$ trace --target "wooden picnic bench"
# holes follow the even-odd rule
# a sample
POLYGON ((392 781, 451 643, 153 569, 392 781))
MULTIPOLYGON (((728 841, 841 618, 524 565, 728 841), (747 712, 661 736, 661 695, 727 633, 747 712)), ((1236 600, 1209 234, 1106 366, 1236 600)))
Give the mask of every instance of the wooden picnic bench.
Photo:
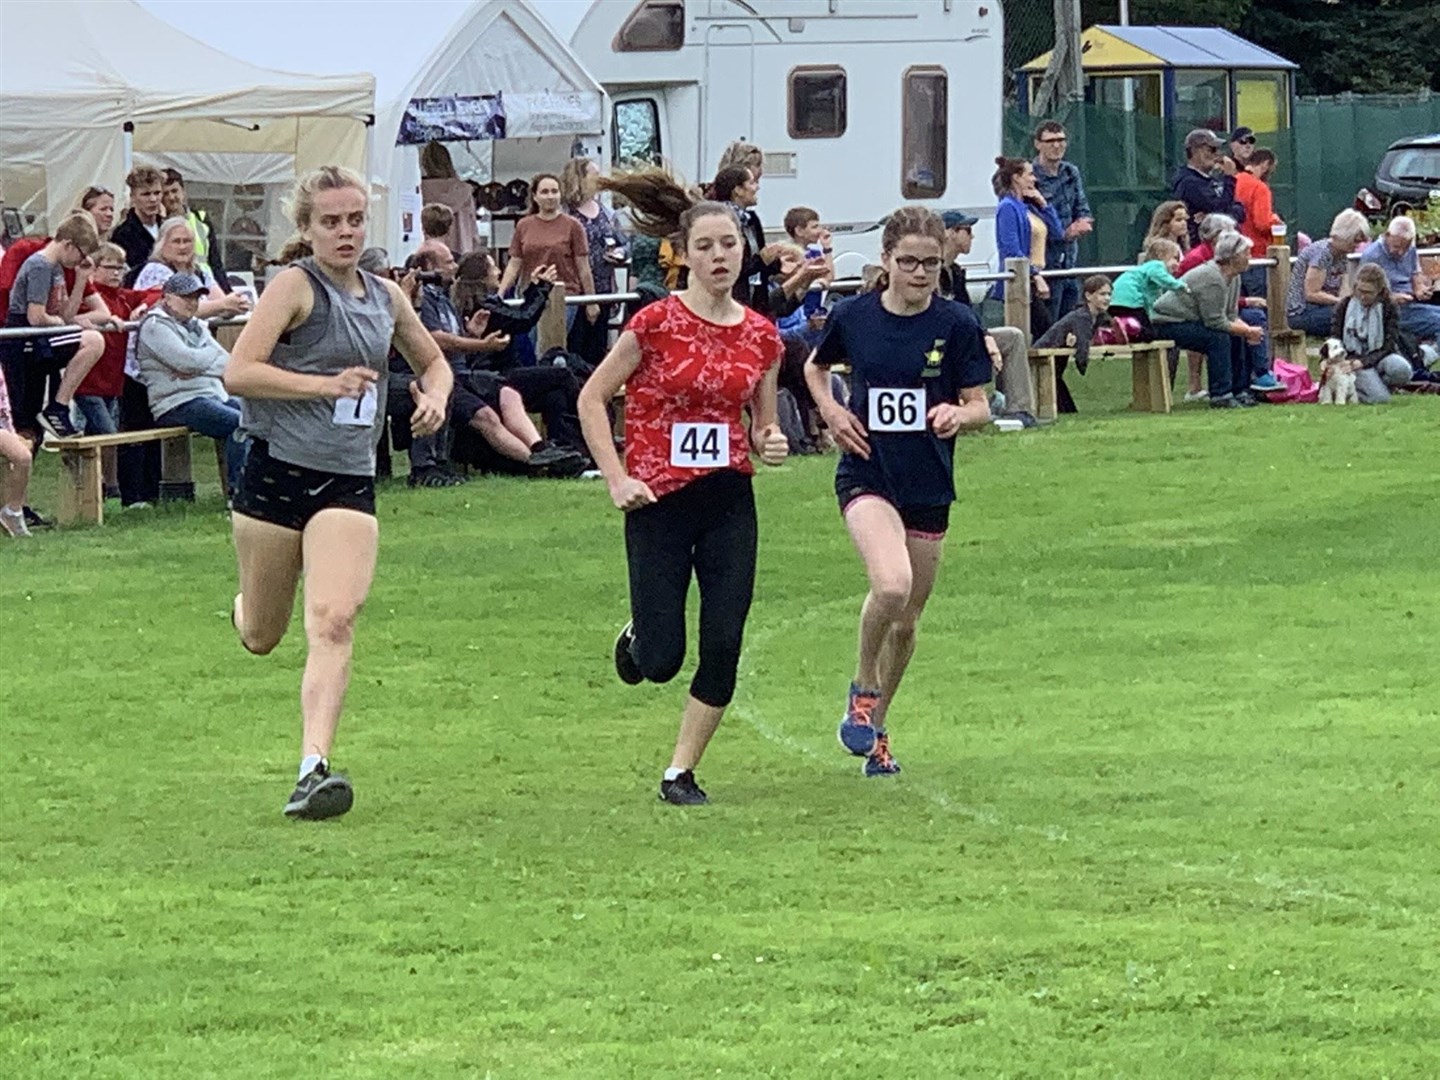
POLYGON ((60 526, 80 524, 104 524, 101 449, 157 441, 161 443, 161 499, 193 499, 194 493, 190 442, 191 430, 184 427, 163 427, 146 430, 52 440, 48 443, 60 452, 63 471, 57 519, 60 526))
MULTIPOLYGON (((1090 363, 1100 359, 1130 359, 1132 364, 1132 410, 1168 414, 1172 407, 1168 355, 1175 343, 1171 341, 1159 340, 1150 342, 1111 346, 1091 345, 1089 352, 1090 363)), ((1036 418, 1044 420, 1055 420, 1058 414, 1057 391, 1057 361, 1061 358, 1074 358, 1074 347, 1033 349, 1028 353, 1036 395, 1036 418)))

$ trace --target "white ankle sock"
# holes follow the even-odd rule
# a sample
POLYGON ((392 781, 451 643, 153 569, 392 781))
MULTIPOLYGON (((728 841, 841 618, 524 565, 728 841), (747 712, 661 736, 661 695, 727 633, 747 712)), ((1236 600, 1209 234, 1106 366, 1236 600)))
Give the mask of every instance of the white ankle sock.
POLYGON ((303 757, 299 768, 299 779, 302 779, 325 761, 322 755, 310 754, 303 757))
POLYGON ((675 781, 685 770, 680 769, 673 767, 669 767, 664 772, 663 779, 666 781, 675 781))

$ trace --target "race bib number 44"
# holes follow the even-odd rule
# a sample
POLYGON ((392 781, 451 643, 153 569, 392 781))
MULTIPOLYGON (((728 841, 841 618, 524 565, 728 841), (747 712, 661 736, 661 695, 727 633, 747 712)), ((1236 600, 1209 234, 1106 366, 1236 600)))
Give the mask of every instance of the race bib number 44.
POLYGON ((728 425, 704 423, 675 423, 671 429, 671 451, 670 462, 673 467, 698 469, 711 468, 727 468, 730 464, 730 435, 728 425))
POLYGON ((872 432, 924 432, 927 427, 925 391, 921 388, 905 389, 893 389, 871 388, 869 392, 867 429, 872 432))
POLYGON ((373 425, 377 410, 378 394, 376 386, 372 383, 368 385, 360 398, 340 398, 334 402, 333 423, 340 426, 369 427, 373 425))

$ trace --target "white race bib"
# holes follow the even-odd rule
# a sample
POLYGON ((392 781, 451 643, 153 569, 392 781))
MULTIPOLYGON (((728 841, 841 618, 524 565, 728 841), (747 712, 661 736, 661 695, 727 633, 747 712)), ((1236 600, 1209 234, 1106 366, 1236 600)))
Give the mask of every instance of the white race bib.
POLYGON ((872 432, 918 432, 927 430, 926 392, 921 388, 903 389, 870 388, 869 395, 868 430, 872 432))
POLYGON ((673 467, 700 469, 707 468, 727 468, 730 464, 730 434, 728 425, 709 423, 675 423, 671 429, 671 451, 670 462, 673 467))
POLYGON ((375 383, 370 383, 359 399, 346 397, 337 399, 334 404, 333 423, 340 426, 369 427, 373 425, 377 410, 378 392, 375 383))

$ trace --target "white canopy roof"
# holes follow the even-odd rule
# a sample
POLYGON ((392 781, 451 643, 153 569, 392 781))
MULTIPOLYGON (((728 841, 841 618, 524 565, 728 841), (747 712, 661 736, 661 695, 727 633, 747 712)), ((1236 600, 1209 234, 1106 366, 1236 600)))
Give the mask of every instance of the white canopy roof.
MULTIPOLYGON (((379 215, 388 227, 377 231, 373 242, 385 243, 393 253, 401 248, 395 195, 416 191, 419 183, 417 148, 394 146, 406 105, 414 98, 502 95, 507 122, 506 141, 552 136, 599 135, 604 125, 604 90, 527 0, 478 0, 463 13, 404 86, 384 87, 371 165, 376 192, 386 196, 379 215)), ((548 163, 557 171, 569 149, 561 147, 559 159, 548 163)))
MULTIPOLYGON (((366 124, 374 112, 374 78, 366 74, 317 76, 280 72, 245 63, 170 26, 131 0, 5 0, 0 5, 0 174, 8 203, 17 205, 43 189, 49 208, 68 208, 92 182, 118 188, 124 177, 124 124, 133 123, 136 150, 193 153, 224 171, 228 154, 293 154, 296 171, 331 161, 363 168, 366 124)), ((229 174, 197 177, 230 181, 229 174)))

